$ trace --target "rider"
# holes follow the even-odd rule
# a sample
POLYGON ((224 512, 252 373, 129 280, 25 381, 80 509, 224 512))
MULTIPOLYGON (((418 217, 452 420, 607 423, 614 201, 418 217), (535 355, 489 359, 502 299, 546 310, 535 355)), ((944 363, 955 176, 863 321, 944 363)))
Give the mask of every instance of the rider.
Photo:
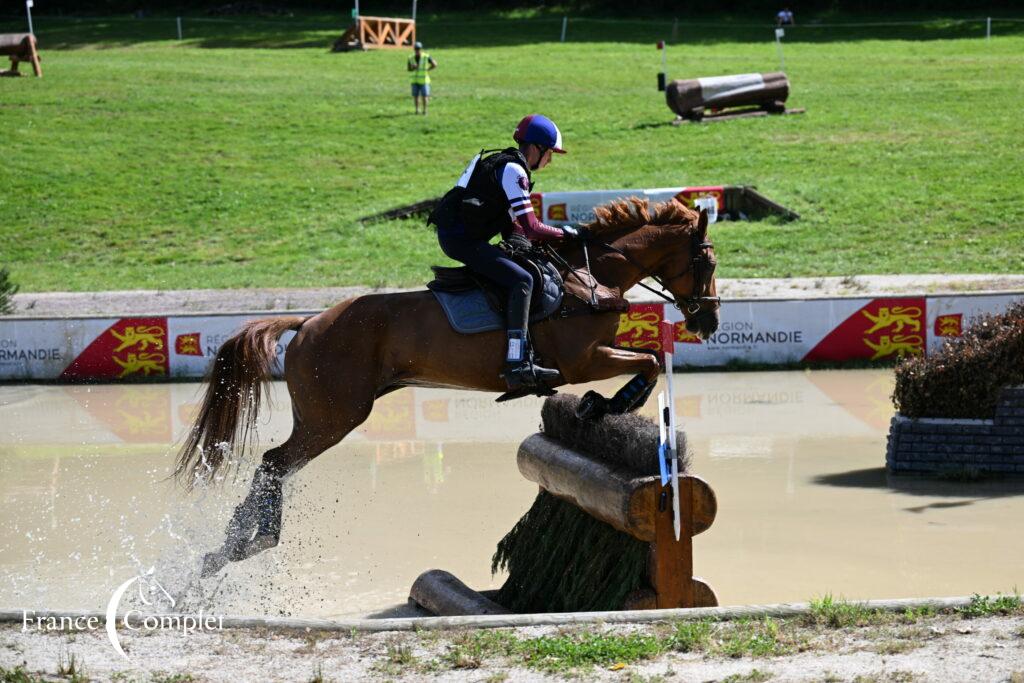
POLYGON ((560 240, 566 236, 579 237, 580 233, 572 227, 555 227, 543 224, 537 219, 530 200, 531 173, 549 164, 552 153, 564 154, 560 131, 550 119, 538 113, 522 118, 511 137, 519 145, 501 150, 483 150, 472 159, 454 188, 443 197, 427 222, 436 224, 440 246, 446 255, 507 288, 507 346, 503 376, 511 391, 522 388, 541 389, 559 377, 558 371, 534 365, 528 350, 528 326, 531 295, 535 284, 531 274, 508 257, 506 253, 488 241, 497 234, 512 242, 560 240))

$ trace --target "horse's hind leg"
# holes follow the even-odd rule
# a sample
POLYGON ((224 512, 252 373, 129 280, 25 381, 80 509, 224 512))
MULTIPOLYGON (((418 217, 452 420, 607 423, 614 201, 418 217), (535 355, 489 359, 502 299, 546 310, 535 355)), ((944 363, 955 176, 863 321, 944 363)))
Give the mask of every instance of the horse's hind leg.
POLYGON ((225 540, 220 550, 207 554, 204 558, 202 576, 206 577, 216 573, 229 562, 243 560, 278 544, 280 537, 283 508, 282 484, 285 479, 295 473, 314 458, 342 440, 348 433, 366 419, 372 406, 372 397, 335 414, 315 421, 315 428, 297 418, 292 433, 285 443, 266 452, 255 472, 248 495, 235 509, 227 527, 225 540))

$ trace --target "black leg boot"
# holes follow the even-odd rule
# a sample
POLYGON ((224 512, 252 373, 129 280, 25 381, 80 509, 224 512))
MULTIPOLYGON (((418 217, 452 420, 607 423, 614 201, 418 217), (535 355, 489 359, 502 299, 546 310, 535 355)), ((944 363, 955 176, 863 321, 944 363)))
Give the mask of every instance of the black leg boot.
POLYGON ((509 290, 507 314, 507 349, 503 376, 509 387, 509 392, 524 388, 547 390, 549 384, 557 381, 561 375, 558 371, 538 366, 532 362, 532 355, 529 351, 528 327, 530 298, 532 293, 532 288, 529 283, 522 283, 509 290))
POLYGON ((643 374, 637 374, 610 399, 608 407, 608 413, 619 414, 632 411, 642 406, 653 390, 654 384, 649 382, 643 374))

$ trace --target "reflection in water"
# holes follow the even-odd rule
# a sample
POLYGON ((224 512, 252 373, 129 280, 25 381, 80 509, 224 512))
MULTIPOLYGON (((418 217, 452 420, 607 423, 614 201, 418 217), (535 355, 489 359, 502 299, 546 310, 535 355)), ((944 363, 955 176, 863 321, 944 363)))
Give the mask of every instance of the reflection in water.
MULTIPOLYGON (((539 399, 497 404, 486 394, 410 388, 380 399, 367 423, 288 482, 282 544, 197 586, 192 575, 202 552, 218 544, 229 512, 245 493, 253 463, 219 487, 187 495, 165 480, 173 464, 175 439, 183 433, 198 402, 197 384, 120 386, 5 386, 0 396, 0 608, 102 608, 117 584, 151 567, 182 605, 208 611, 323 616, 364 613, 404 600, 414 578, 424 569, 444 567, 478 589, 501 584, 487 572, 495 545, 530 505, 537 490, 515 469, 516 444, 539 427, 539 399)), ((676 407, 694 450, 694 471, 709 481, 720 499, 718 520, 694 542, 696 571, 714 586, 725 604, 803 600, 828 592, 858 599, 1005 591, 1023 583, 1024 549, 1007 541, 1008 522, 1024 514, 1024 485, 1013 482, 953 482, 888 476, 883 468, 886 430, 892 413, 890 371, 848 371, 678 374, 676 407)), ((260 441, 267 447, 286 438, 291 426, 286 392, 275 384, 275 411, 260 424, 260 441)), ((604 382, 589 387, 611 395, 620 383, 604 382)))

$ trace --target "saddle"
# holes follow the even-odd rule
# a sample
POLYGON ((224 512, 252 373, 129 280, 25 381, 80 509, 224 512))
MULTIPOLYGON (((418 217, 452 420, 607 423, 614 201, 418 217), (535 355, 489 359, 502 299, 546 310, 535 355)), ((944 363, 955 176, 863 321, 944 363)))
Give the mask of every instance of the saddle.
MULTIPOLYGON (((543 284, 534 287, 531 300, 530 323, 546 319, 557 313, 562 317, 578 314, 609 312, 625 312, 629 310, 629 302, 595 281, 590 286, 575 275, 564 280, 559 269, 544 253, 534 249, 507 249, 510 257, 534 276, 534 282, 543 284), (570 293, 577 306, 565 302, 565 293, 570 293)), ((504 329, 507 294, 503 287, 465 267, 450 267, 432 266, 435 278, 426 285, 439 302, 453 328, 458 332, 466 334, 504 329)), ((584 270, 584 278, 590 278, 584 270)))
MULTIPOLYGON (((456 267, 431 266, 435 278, 426 285, 438 300, 455 330, 464 333, 472 333, 504 329, 505 311, 507 304, 507 293, 504 287, 489 279, 476 273, 466 266, 456 267)), ((563 278, 554 264, 532 252, 517 251, 510 254, 510 258, 533 275, 535 284, 532 294, 530 308, 530 322, 535 322, 548 318, 560 309, 564 295, 563 278)))

